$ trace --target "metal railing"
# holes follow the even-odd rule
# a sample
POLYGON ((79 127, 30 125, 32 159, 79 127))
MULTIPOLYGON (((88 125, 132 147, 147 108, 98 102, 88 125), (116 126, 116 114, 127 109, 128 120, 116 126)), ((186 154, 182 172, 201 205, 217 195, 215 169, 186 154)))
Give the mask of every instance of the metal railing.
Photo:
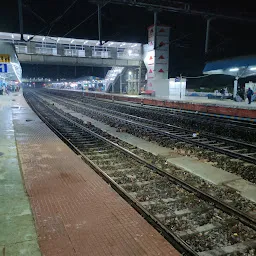
POLYGON ((28 43, 25 42, 9 41, 14 44, 16 49, 16 52, 22 54, 37 54, 41 55, 62 56, 82 57, 95 58, 117 59, 134 60, 142 60, 142 54, 141 50, 137 48, 135 49, 128 49, 112 47, 96 46, 69 45, 54 44, 46 43, 36 43, 32 42, 28 43))

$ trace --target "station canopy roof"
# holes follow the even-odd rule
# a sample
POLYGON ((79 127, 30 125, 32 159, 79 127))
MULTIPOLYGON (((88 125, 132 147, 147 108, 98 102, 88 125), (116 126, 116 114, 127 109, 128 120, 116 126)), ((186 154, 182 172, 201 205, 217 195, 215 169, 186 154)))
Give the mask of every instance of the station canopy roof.
POLYGON ((219 60, 207 63, 203 71, 204 74, 212 75, 217 74, 221 74, 228 75, 240 78, 256 75, 256 55, 252 55, 248 56, 241 56, 228 59, 219 60))
MULTIPOLYGON (((24 34, 24 40, 38 43, 51 44, 58 44, 71 45, 92 46, 100 46, 100 44, 98 40, 77 39, 77 38, 56 37, 50 36, 36 35, 24 34)), ((140 43, 121 42, 113 41, 103 41, 103 47, 112 47, 128 49, 132 48, 136 49, 140 49, 141 45, 140 43)), ((15 42, 20 41, 20 34, 14 33, 10 33, 0 32, 0 40, 4 40, 10 42, 15 42)))

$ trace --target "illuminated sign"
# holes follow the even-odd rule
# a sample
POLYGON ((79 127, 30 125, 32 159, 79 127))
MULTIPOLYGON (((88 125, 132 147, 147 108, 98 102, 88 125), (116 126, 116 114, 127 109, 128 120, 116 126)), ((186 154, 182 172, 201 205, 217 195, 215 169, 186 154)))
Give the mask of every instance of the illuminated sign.
POLYGON ((7 70, 7 64, 1 64, 0 62, 0 73, 7 73, 8 68, 7 70))
POLYGON ((10 63, 10 55, 6 54, 0 54, 0 63, 10 63))

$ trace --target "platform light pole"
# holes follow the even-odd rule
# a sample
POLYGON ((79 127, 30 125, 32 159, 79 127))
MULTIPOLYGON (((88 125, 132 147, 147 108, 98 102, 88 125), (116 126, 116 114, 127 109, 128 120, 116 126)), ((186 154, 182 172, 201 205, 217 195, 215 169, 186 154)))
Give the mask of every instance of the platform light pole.
POLYGON ((22 0, 18 0, 18 4, 19 18, 20 33, 21 35, 20 40, 22 41, 24 40, 23 33, 23 13, 22 4, 22 0))

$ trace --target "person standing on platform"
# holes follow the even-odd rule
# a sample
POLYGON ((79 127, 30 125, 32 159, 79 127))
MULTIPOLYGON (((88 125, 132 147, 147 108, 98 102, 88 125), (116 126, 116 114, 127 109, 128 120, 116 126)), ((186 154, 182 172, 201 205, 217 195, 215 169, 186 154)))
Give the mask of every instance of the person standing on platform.
POLYGON ((3 95, 3 87, 0 83, 0 95, 3 95))
POLYGON ((81 88, 82 89, 83 97, 84 95, 84 86, 83 84, 81 88))
POLYGON ((5 92, 8 96, 9 94, 8 85, 6 83, 5 90, 5 92))
POLYGON ((252 95, 255 93, 250 89, 252 88, 248 88, 247 95, 248 100, 248 104, 251 104, 252 95))
POLYGON ((221 95, 221 100, 225 99, 224 98, 225 93, 225 89, 223 87, 220 91, 221 95))

